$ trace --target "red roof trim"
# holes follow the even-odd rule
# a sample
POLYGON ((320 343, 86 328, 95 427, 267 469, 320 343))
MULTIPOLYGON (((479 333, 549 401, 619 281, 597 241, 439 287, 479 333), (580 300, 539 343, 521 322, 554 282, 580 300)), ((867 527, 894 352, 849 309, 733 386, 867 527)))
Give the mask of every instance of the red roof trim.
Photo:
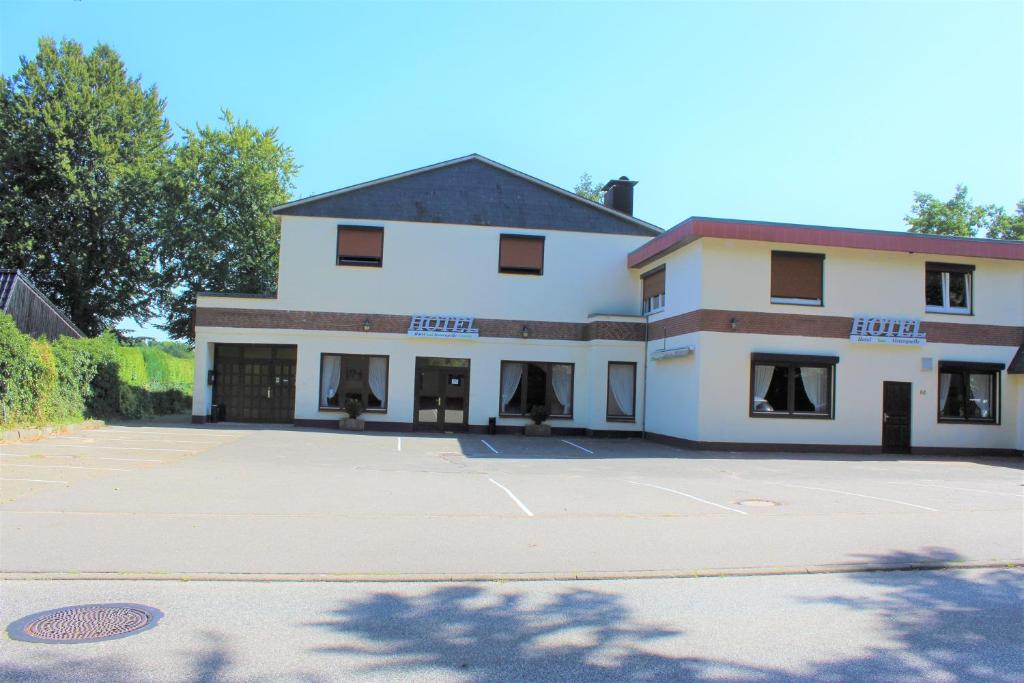
POLYGON ((703 237, 749 240, 779 243, 930 254, 952 256, 1014 260, 1024 260, 1024 241, 995 240, 972 238, 958 238, 874 230, 867 230, 695 217, 691 217, 633 251, 628 258, 628 267, 638 267, 703 237))

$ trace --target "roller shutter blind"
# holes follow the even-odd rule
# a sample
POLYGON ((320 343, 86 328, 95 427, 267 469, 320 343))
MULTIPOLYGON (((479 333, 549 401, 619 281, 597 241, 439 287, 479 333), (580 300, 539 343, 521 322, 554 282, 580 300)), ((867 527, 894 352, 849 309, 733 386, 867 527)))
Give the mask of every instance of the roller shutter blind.
POLYGON ((665 270, 663 269, 644 277, 643 282, 643 296, 645 300, 665 293, 665 270))
POLYGON ((823 267, 824 255, 790 252, 773 251, 771 266, 771 297, 783 299, 801 299, 820 303, 823 299, 823 267))
POLYGON ((383 253, 383 228, 365 227, 338 227, 337 260, 338 264, 359 265, 381 265, 383 253))
POLYGON ((501 235, 499 253, 499 271, 512 273, 539 274, 543 273, 544 255, 544 237, 512 235, 501 235))

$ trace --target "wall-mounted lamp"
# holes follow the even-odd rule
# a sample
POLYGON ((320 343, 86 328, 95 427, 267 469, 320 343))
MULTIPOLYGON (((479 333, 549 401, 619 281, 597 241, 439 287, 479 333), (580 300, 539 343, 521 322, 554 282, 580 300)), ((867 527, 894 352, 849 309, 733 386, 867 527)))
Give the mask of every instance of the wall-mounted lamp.
POLYGON ((738 324, 737 319, 734 317, 730 319, 729 323, 732 330, 736 330, 738 324))
POLYGON ((211 386, 215 384, 215 370, 209 370, 207 374, 207 383, 211 386))
POLYGON ((521 331, 521 335, 524 339, 528 338, 530 333, 528 327, 524 325, 521 331))
POLYGON ((369 332, 371 328, 371 324, 369 319, 365 319, 362 325, 362 328, 364 332, 369 332))

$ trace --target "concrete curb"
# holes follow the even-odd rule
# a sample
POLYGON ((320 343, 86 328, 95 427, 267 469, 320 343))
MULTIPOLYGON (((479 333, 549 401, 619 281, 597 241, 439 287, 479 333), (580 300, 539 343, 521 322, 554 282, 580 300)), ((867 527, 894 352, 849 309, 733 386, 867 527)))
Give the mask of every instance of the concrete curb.
POLYGON ((1024 559, 992 561, 918 562, 891 564, 850 564, 702 569, 684 571, 650 570, 599 572, 575 572, 424 574, 349 573, 341 574, 272 573, 84 572, 0 572, 0 581, 65 581, 69 580, 144 581, 299 582, 376 583, 504 582, 664 579, 769 576, 969 569, 1024 569, 1024 559))
POLYGON ((0 443, 34 442, 53 435, 75 433, 85 430, 95 429, 105 426, 105 422, 101 420, 86 420, 82 422, 63 425, 47 425, 36 428, 22 428, 0 432, 0 443))

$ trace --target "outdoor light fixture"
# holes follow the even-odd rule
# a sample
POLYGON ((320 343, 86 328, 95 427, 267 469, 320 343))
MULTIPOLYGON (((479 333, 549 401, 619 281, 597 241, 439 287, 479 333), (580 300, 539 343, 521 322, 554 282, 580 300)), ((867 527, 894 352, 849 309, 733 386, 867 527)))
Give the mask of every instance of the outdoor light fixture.
POLYGON ((528 327, 524 325, 521 331, 521 335, 524 339, 529 337, 529 331, 528 327))
POLYGON ((735 330, 737 327, 737 319, 734 317, 730 319, 729 323, 732 330, 735 330))
POLYGON ((369 332, 371 328, 371 324, 368 318, 363 323, 362 328, 364 332, 369 332))

